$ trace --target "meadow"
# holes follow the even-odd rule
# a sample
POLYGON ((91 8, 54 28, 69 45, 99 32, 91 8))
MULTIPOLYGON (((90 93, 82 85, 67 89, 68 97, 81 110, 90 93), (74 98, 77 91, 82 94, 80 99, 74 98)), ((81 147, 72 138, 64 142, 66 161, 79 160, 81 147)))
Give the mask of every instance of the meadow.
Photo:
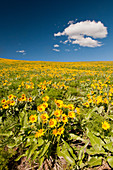
POLYGON ((113 62, 70 62, 54 62, 32 61, 22 61, 6 59, 1 58, 0 61, 0 169, 23 169, 21 168, 30 169, 54 169, 58 170, 65 169, 69 170, 88 169, 102 168, 111 169, 113 168, 113 62))

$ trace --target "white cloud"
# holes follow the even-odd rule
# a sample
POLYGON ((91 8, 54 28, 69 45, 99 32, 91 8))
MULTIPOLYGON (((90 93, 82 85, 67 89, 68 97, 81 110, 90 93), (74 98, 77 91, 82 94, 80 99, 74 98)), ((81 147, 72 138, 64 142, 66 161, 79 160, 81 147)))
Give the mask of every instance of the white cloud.
POLYGON ((63 32, 59 32, 54 34, 54 36, 64 36, 62 35, 68 36, 69 41, 71 38, 73 44, 79 44, 80 46, 93 47, 101 46, 102 44, 96 40, 93 40, 96 38, 105 38, 107 35, 107 27, 105 27, 101 21, 96 22, 94 21, 87 20, 85 21, 78 22, 74 24, 73 23, 71 24, 66 28, 65 28, 63 32), (92 39, 93 37, 94 39, 92 39))
POLYGON ((59 52, 61 50, 57 49, 53 49, 53 51, 59 52))
POLYGON ((70 40, 66 40, 62 43, 65 44, 70 40))
POLYGON ((59 45, 57 44, 55 44, 54 47, 59 47, 59 45))
POLYGON ((19 50, 21 51, 15 51, 18 53, 25 53, 25 51, 23 50, 19 50))
POLYGON ((102 44, 96 40, 91 39, 93 38, 88 37, 87 38, 83 38, 73 41, 72 44, 79 44, 80 46, 87 47, 95 47, 103 45, 102 44))

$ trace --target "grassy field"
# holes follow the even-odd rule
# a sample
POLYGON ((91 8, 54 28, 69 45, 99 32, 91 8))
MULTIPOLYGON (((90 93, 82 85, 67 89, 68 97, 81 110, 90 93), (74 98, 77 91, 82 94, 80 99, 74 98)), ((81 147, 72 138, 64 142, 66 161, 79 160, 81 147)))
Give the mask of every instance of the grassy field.
POLYGON ((113 168, 113 62, 58 62, 26 61, 10 60, 1 58, 0 61, 0 134, 0 168, 3 169, 26 169, 59 169, 57 170, 65 169, 69 170, 88 169, 102 168, 111 169, 113 168))

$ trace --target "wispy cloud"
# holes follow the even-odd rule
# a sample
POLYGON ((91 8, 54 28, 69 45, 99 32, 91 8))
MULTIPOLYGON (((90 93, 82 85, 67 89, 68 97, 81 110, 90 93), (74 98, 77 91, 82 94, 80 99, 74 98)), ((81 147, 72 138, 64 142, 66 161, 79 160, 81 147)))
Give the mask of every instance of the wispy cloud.
POLYGON ((74 24, 73 21, 69 21, 68 23, 71 24, 69 26, 65 28, 63 32, 59 32, 54 34, 55 37, 60 36, 67 36, 69 41, 73 44, 79 44, 80 46, 87 47, 95 47, 102 46, 103 44, 97 40, 94 39, 98 38, 102 38, 101 39, 106 37, 108 33, 107 31, 107 27, 105 27, 101 21, 96 22, 94 21, 87 20, 85 21, 78 22, 74 24))
POLYGON ((53 51, 59 52, 61 50, 57 49, 53 49, 53 51))
POLYGON ((25 50, 19 50, 15 52, 20 53, 22 53, 20 54, 26 55, 26 54, 25 50))
POLYGON ((65 51, 70 52, 70 49, 65 49, 65 51))

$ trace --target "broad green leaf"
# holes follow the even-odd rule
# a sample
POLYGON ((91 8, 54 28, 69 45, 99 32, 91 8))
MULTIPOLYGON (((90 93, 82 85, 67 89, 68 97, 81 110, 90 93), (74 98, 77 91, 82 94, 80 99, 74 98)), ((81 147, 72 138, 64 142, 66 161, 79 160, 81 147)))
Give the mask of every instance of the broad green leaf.
POLYGON ((79 140, 85 142, 87 142, 87 140, 85 140, 82 138, 74 134, 70 133, 69 136, 70 134, 71 139, 79 140))
POLYGON ((89 140, 84 146, 82 146, 78 152, 78 158, 79 160, 83 159, 85 155, 84 156, 84 152, 89 144, 89 140))
POLYGON ((17 145, 15 144, 10 144, 9 143, 8 148, 13 148, 17 145))
POLYGON ((101 165, 102 161, 102 157, 97 157, 99 158, 93 157, 88 161, 88 163, 91 167, 99 165, 101 165))
POLYGON ((104 154, 107 154, 107 152, 105 152, 105 151, 101 146, 97 145, 94 145, 96 146, 89 148, 91 149, 87 149, 87 153, 90 155, 104 154))
POLYGON ((100 113, 102 113, 102 112, 104 108, 103 106, 100 107, 96 110, 100 113))
POLYGON ((44 144, 44 140, 42 138, 38 138, 38 142, 37 146, 40 146, 44 144))
POLYGON ((57 148, 57 154, 59 157, 62 156, 63 156, 63 157, 69 164, 74 165, 75 165, 75 161, 74 160, 70 155, 66 148, 63 146, 62 145, 62 150, 60 152, 60 147, 57 148))
POLYGON ((96 137, 92 132, 88 132, 88 136, 90 139, 90 141, 93 147, 95 145, 103 146, 105 143, 99 138, 101 137, 96 137))
POLYGON ((109 142, 111 143, 108 143, 104 145, 103 146, 103 147, 111 152, 113 152, 113 142, 109 142))
POLYGON ((77 159, 75 154, 74 154, 73 150, 69 145, 67 142, 62 139, 64 143, 65 146, 71 154, 75 160, 77 159))
POLYGON ((44 147, 42 152, 40 156, 40 158, 44 156, 44 155, 48 149, 51 142, 49 141, 44 147))
POLYGON ((37 145, 33 144, 34 145, 31 145, 29 149, 28 149, 26 153, 27 159, 28 159, 32 156, 34 152, 37 148, 37 145))
POLYGON ((113 168, 113 156, 108 156, 107 159, 108 162, 111 167, 113 168))

